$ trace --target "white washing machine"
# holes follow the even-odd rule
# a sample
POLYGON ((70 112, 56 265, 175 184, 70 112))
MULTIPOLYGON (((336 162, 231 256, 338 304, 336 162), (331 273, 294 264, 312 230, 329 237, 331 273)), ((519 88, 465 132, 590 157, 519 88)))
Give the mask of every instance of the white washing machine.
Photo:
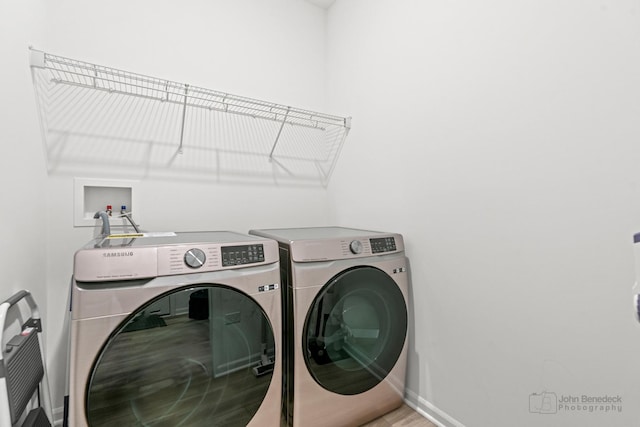
POLYGON ((73 427, 92 426, 279 426, 281 417, 281 313, 278 247, 276 241, 228 232, 204 232, 200 233, 173 233, 137 238, 96 239, 76 253, 71 293, 70 328, 69 391, 66 424, 73 427))
POLYGON ((403 401, 407 355, 408 293, 408 261, 405 256, 403 238, 398 234, 334 227, 254 230, 249 233, 279 241, 283 305, 283 318, 285 341, 283 364, 284 380, 283 413, 287 424, 295 427, 332 426, 358 426, 401 406, 403 401))

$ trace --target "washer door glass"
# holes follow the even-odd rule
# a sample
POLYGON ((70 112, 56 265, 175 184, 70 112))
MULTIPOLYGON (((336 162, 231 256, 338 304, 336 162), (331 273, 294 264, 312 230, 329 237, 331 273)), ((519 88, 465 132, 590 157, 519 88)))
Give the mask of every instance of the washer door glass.
POLYGON ((303 340, 303 352, 308 369, 317 382, 327 390, 344 395, 359 394, 372 388, 384 380, 397 361, 404 345, 407 328, 407 310, 403 295, 398 286, 391 277, 384 272, 374 267, 358 267, 340 273, 324 286, 314 301, 305 321, 303 340))
POLYGON ((88 424, 94 426, 245 426, 258 410, 270 385, 275 358, 274 336, 270 322, 261 307, 250 297, 236 290, 217 285, 201 285, 165 294, 139 309, 117 328, 103 348, 95 364, 87 389, 86 403, 88 424))

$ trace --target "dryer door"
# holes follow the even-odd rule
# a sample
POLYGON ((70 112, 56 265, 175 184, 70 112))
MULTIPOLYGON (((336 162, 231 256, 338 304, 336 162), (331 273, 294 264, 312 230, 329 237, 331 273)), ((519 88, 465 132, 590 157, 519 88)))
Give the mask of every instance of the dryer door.
POLYGON ((345 395, 359 394, 372 388, 385 379, 398 360, 403 348, 407 331, 407 307, 402 293, 395 281, 386 273, 374 267, 362 266, 341 272, 325 285, 315 299, 305 321, 303 340, 303 352, 308 369, 318 384, 330 391, 345 395))
POLYGON ((271 382, 275 351, 273 331, 269 320, 257 302, 247 295, 236 290, 219 285, 200 285, 167 293, 141 307, 117 328, 103 348, 95 363, 87 386, 86 403, 86 414, 89 426, 211 426, 215 425, 245 426, 256 413, 264 398, 271 382), (158 310, 164 310, 165 316, 154 314, 158 310))

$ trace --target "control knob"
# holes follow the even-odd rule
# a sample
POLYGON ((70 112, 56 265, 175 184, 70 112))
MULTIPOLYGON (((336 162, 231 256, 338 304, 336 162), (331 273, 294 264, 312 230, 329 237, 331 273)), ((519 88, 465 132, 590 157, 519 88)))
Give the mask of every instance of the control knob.
POLYGON ((203 266, 206 260, 206 256, 204 252, 197 248, 192 248, 185 253, 184 257, 184 261, 187 266, 195 269, 199 268, 203 266))
POLYGON ((349 247, 351 252, 354 254, 359 254, 362 252, 363 246, 361 242, 362 241, 356 240, 351 241, 351 242, 349 247))

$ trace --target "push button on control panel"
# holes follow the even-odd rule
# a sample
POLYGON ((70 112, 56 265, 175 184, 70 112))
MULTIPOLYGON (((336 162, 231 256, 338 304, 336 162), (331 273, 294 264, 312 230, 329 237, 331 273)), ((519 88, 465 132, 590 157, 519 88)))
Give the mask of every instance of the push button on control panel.
POLYGON ((222 265, 223 267, 255 263, 264 262, 264 246, 261 244, 256 244, 254 245, 231 246, 221 247, 222 257, 222 265))

